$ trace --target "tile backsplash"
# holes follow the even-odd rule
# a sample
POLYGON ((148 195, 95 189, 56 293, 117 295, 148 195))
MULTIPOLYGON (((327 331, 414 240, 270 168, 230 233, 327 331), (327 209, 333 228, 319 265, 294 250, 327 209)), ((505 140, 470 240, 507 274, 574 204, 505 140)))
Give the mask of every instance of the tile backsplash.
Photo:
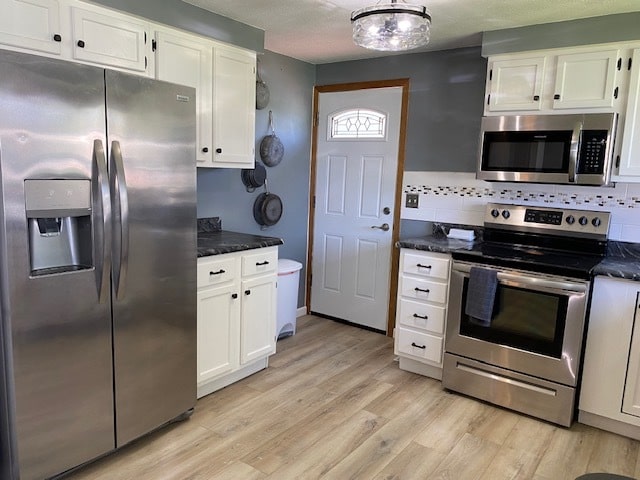
POLYGON ((611 212, 609 239, 630 242, 640 242, 640 184, 617 183, 614 187, 583 187, 560 185, 489 182, 475 179, 475 173, 443 172, 409 172, 404 172, 401 218, 405 219, 481 226, 483 222, 485 204, 491 202, 538 206, 572 208, 586 210, 599 210, 611 212), (406 193, 418 194, 418 208, 406 208, 406 193))

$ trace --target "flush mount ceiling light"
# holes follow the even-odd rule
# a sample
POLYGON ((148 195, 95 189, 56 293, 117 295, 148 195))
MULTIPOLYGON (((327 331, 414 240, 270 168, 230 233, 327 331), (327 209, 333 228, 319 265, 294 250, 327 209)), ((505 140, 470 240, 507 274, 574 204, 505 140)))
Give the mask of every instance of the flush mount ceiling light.
POLYGON ((430 35, 431 16, 424 6, 403 3, 399 3, 395 0, 391 0, 391 3, 379 3, 374 6, 366 7, 352 12, 351 19, 353 30, 353 39, 356 44, 369 49, 383 51, 398 51, 414 49, 428 44, 430 35))

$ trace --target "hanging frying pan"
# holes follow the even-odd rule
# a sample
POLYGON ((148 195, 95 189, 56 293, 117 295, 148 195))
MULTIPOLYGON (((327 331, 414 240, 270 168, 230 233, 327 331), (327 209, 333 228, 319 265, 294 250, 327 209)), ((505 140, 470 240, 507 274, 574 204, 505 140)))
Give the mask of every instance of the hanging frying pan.
POLYGON ((266 171, 265 167, 261 164, 256 162, 254 169, 242 169, 241 173, 241 177, 242 181, 245 186, 247 191, 251 193, 257 188, 263 186, 266 181, 266 171))
POLYGON ((269 127, 272 133, 270 135, 266 135, 262 140, 260 146, 260 156, 265 165, 270 167, 279 164, 284 154, 284 147, 280 139, 276 136, 273 124, 273 117, 271 109, 269 112, 269 127))
POLYGON ((258 224, 264 227, 275 225, 281 218, 283 211, 283 207, 282 202, 279 196, 275 194, 267 192, 263 192, 257 197, 254 203, 253 210, 254 218, 258 224))
POLYGON ((256 76, 256 109, 260 110, 266 108, 269 102, 270 98, 270 92, 268 87, 266 83, 261 79, 259 71, 259 60, 258 60, 256 76))

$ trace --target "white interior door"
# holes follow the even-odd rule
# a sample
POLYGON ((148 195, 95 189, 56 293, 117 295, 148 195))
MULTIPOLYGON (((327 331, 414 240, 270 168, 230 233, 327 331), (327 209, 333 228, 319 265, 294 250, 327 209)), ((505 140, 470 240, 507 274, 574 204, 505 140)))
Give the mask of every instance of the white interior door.
POLYGON ((311 311, 345 320, 382 331, 386 331, 389 293, 395 190, 398 159, 402 96, 402 86, 342 92, 319 93, 316 165, 316 202, 314 222, 311 298, 311 311))

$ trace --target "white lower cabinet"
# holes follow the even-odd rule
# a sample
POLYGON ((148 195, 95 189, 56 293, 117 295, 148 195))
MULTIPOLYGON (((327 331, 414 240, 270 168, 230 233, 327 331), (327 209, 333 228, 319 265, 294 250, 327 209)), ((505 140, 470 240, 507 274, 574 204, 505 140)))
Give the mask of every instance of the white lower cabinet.
POLYGON ((197 377, 199 398, 237 381, 268 366, 268 357, 275 352, 276 295, 278 247, 268 247, 253 250, 198 258, 197 357, 197 377))
POLYGON ((597 427, 640 440, 640 318, 639 309, 640 282, 628 280, 597 276, 594 282, 583 368, 582 385, 579 402, 579 422, 597 427))
POLYGON ((401 249, 400 260, 396 323, 394 332, 395 344, 395 353, 399 358, 399 367, 405 370, 439 379, 442 377, 442 364, 449 275, 451 261, 448 254, 425 252, 409 249, 401 249))

